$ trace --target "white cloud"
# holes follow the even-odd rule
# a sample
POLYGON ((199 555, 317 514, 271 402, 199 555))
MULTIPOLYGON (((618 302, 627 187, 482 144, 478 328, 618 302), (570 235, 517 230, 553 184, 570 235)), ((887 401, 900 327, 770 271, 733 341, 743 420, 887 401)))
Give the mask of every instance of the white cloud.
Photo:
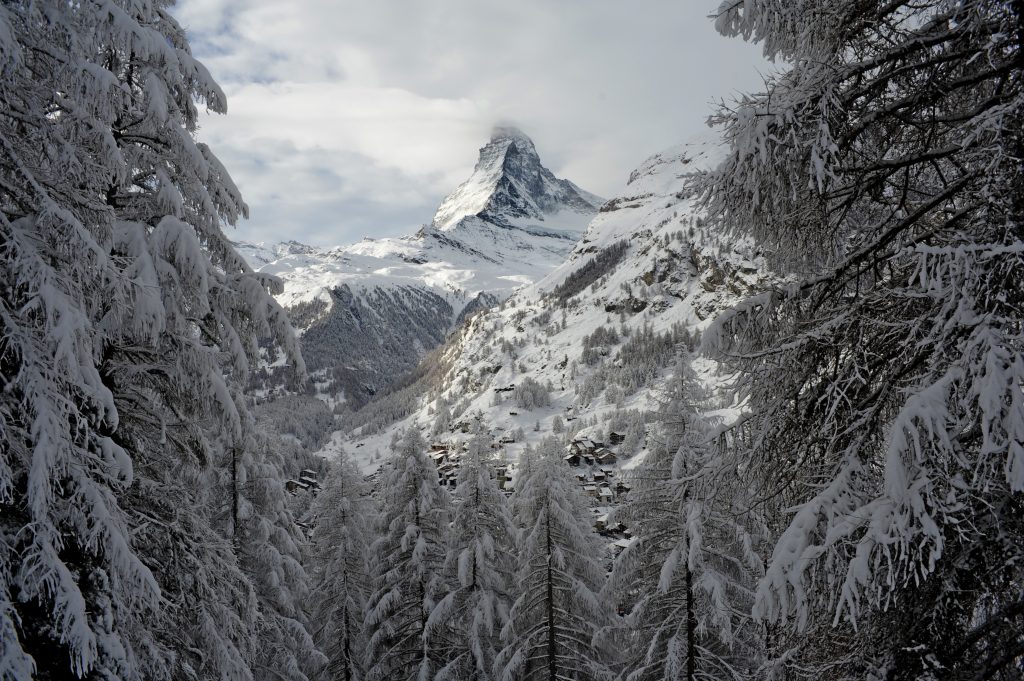
POLYGON ((651 0, 642 4, 600 0, 585 3, 536 0, 504 3, 464 0, 358 2, 318 0, 184 0, 175 14, 189 32, 195 51, 229 94, 229 116, 205 118, 201 134, 228 165, 251 207, 252 219, 238 228, 238 237, 255 240, 301 239, 325 245, 354 241, 362 236, 405 233, 430 219, 435 204, 469 173, 493 123, 513 121, 535 140, 543 161, 554 171, 599 194, 610 195, 642 159, 697 132, 710 110, 709 101, 759 85, 757 50, 740 42, 718 37, 696 1, 651 0))

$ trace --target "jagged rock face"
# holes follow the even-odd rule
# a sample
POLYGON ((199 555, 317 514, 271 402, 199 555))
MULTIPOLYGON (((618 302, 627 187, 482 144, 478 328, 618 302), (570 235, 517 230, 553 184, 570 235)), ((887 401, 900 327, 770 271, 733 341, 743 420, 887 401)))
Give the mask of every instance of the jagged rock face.
POLYGON ((359 403, 413 367, 420 356, 440 343, 467 316, 504 300, 518 287, 541 279, 564 261, 604 200, 558 177, 543 166, 532 141, 516 129, 499 127, 483 149, 471 177, 442 203, 432 224, 401 238, 367 239, 353 245, 324 250, 291 241, 270 246, 238 244, 238 249, 255 269, 279 276, 286 288, 278 300, 293 311, 294 324, 303 332, 303 352, 320 390, 336 398, 341 389, 346 399, 359 403), (353 309, 381 312, 352 317, 353 309), (418 311, 414 325, 407 322, 410 310, 418 311))
MULTIPOLYGON (((434 217, 433 226, 440 230, 450 229, 465 217, 475 216, 510 227, 521 221, 547 222, 565 212, 591 217, 603 202, 600 198, 581 189, 568 180, 560 179, 542 165, 532 140, 515 128, 502 127, 495 130, 489 143, 481 148, 478 162, 471 177, 443 201, 434 217)), ((559 228, 559 224, 552 224, 552 228, 559 228)))

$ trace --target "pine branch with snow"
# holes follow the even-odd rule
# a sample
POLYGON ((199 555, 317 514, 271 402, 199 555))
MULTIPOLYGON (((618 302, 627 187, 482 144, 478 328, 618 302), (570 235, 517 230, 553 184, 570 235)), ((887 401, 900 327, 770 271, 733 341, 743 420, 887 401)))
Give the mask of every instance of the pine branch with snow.
POLYGON ((750 299, 718 319, 705 345, 740 375, 739 389, 753 413, 735 440, 749 443, 743 468, 759 478, 760 496, 779 520, 777 541, 758 591, 755 615, 786 630, 779 653, 792 666, 826 668, 837 658, 861 674, 903 678, 915 670, 944 677, 984 668, 987 675, 1006 674, 1024 649, 1024 623, 1001 619, 1020 606, 1024 532, 1018 500, 1024 484, 1021 286, 1024 275, 1021 148, 1024 95, 1021 80, 1020 8, 1008 3, 837 3, 803 0, 786 7, 773 2, 723 3, 717 24, 722 32, 756 40, 770 57, 785 59, 789 68, 767 81, 767 89, 717 117, 733 147, 726 161, 697 184, 715 227, 755 237, 791 283, 750 299))
POLYGON ((193 677, 200 668, 224 679, 250 680, 255 633, 253 589, 204 511, 204 473, 226 446, 243 442, 245 405, 237 389, 257 354, 256 335, 278 339, 301 365, 285 315, 267 293, 276 283, 253 273, 234 252, 221 229, 246 212, 236 187, 212 152, 193 138, 200 102, 217 113, 225 110, 224 94, 192 56, 183 31, 161 2, 6 5, 0 13, 0 176, 0 381, 6 386, 0 399, 0 499, 4 505, 0 586, 0 678, 87 676, 129 679, 193 677))
MULTIPOLYGON (((306 541, 286 502, 285 465, 273 437, 256 431, 243 451, 234 447, 228 454, 231 458, 220 467, 230 473, 224 477, 224 498, 231 500, 228 533, 242 569, 254 586, 258 609, 257 648, 253 665, 254 681, 309 681, 326 661, 314 642, 304 605, 312 594, 302 552, 306 541)), ((250 424, 249 431, 255 431, 255 424, 250 424)))

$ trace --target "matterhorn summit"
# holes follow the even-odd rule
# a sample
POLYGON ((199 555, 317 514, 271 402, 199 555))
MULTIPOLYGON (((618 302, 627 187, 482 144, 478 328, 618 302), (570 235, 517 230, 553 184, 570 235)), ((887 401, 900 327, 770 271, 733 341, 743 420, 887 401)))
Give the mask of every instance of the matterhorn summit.
POLYGON ((552 223, 552 228, 584 228, 603 200, 567 180, 556 178, 552 172, 543 166, 532 140, 516 128, 502 126, 494 129, 490 140, 480 151, 479 159, 470 178, 449 195, 440 205, 431 225, 442 230, 450 228, 467 216, 474 216, 510 226, 528 222, 552 223))
POLYGON ((604 200, 553 174, 542 164, 532 139, 514 127, 497 127, 481 151, 471 176, 442 202, 431 222, 403 237, 363 240, 355 244, 325 250, 292 242, 273 245, 237 244, 238 250, 254 269, 280 277, 285 285, 277 300, 293 311, 293 322, 302 332, 303 355, 309 368, 322 377, 324 394, 360 402, 414 367, 422 353, 438 345, 466 314, 501 302, 520 287, 538 281, 566 260, 604 200))

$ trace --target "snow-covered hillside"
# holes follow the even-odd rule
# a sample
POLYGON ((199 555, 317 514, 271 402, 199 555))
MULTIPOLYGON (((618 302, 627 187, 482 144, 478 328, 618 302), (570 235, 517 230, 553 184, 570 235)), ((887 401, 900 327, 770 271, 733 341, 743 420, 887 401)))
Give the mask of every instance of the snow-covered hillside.
POLYGON ((482 150, 472 176, 443 201, 430 225, 425 225, 414 234, 398 238, 366 239, 352 245, 321 249, 291 241, 270 246, 239 243, 238 250, 256 270, 278 276, 285 284, 278 300, 292 311, 295 324, 303 332, 303 354, 321 393, 359 403, 414 367, 424 352, 439 344, 464 314, 490 306, 508 297, 516 288, 540 280, 563 262, 604 200, 552 175, 542 164, 531 139, 514 128, 498 128, 482 150))
MULTIPOLYGON (((478 414, 509 461, 514 461, 525 445, 553 432, 608 442, 610 431, 627 438, 616 446, 618 468, 638 461, 645 447, 645 423, 656 409, 661 383, 671 372, 680 346, 694 344, 716 313, 759 288, 765 281, 764 267, 750 243, 730 243, 705 230, 699 213, 681 191, 687 174, 714 165, 723 153, 711 136, 656 154, 633 172, 619 196, 605 203, 567 259, 542 279, 521 289, 501 305, 476 316, 444 348, 431 371, 425 371, 420 385, 402 394, 372 403, 348 422, 352 432, 337 434, 325 454, 341 446, 356 454, 368 471, 375 466, 377 454, 387 452, 393 433, 416 422, 455 447, 464 437, 462 430, 478 414)), ((715 382, 710 364, 697 361, 709 384, 715 382)))

